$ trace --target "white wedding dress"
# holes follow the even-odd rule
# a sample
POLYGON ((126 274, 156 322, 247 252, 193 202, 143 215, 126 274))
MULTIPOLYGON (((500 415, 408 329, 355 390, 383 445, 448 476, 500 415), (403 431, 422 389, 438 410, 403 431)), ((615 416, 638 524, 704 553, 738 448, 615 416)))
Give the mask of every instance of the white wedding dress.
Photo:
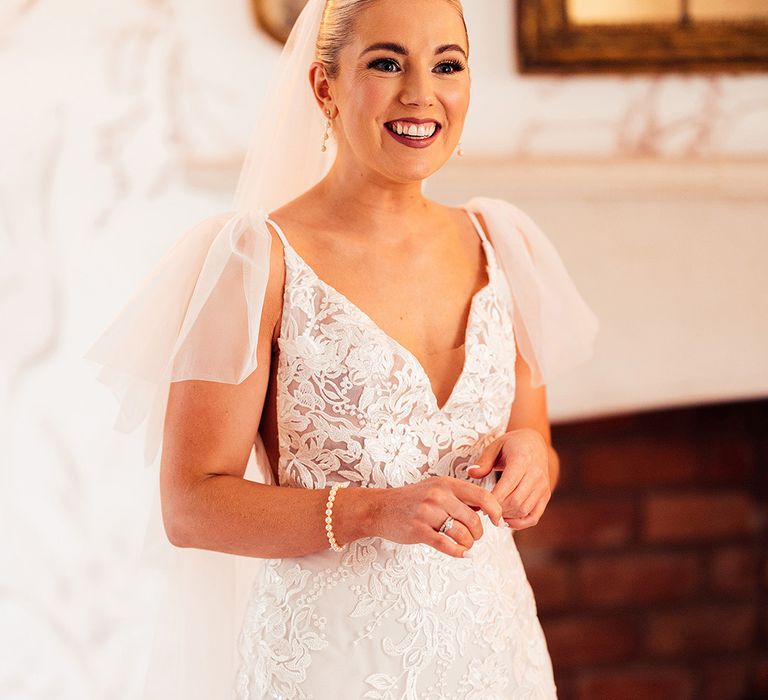
MULTIPOLYGON (((510 528, 496 526, 479 510, 485 532, 462 560, 446 555, 427 545, 401 545, 375 536, 348 543, 340 553, 329 549, 299 558, 264 559, 263 574, 254 579, 238 639, 239 663, 235 693, 240 700, 441 699, 556 699, 552 667, 535 602, 510 528)), ((473 296, 466 330, 464 367, 446 403, 439 407, 426 372, 416 357, 387 334, 369 316, 314 273, 271 220, 284 245, 286 277, 277 374, 279 445, 279 486, 323 489, 337 482, 348 482, 350 488, 397 487, 439 474, 477 482, 490 490, 495 482, 494 474, 477 481, 465 472, 490 442, 505 432, 515 394, 515 343, 512 320, 513 296, 491 244, 473 213, 467 210, 482 240, 489 283, 473 296)))

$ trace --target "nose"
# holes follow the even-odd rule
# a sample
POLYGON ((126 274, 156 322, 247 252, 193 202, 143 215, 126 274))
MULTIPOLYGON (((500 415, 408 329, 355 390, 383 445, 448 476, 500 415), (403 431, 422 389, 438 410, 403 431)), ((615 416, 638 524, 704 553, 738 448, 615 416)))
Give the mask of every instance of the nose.
POLYGON ((432 106, 435 101, 431 71, 425 68, 415 68, 407 72, 402 88, 400 99, 403 104, 415 106, 432 106))

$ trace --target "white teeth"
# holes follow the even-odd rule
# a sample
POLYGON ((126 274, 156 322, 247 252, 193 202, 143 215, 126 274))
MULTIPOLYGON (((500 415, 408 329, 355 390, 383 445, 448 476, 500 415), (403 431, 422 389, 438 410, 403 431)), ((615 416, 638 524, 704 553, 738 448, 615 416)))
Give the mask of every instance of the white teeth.
POLYGON ((405 122, 392 122, 392 130, 401 135, 405 135, 409 137, 418 138, 428 138, 432 136, 437 128, 436 122, 431 122, 424 124, 417 124, 405 122))

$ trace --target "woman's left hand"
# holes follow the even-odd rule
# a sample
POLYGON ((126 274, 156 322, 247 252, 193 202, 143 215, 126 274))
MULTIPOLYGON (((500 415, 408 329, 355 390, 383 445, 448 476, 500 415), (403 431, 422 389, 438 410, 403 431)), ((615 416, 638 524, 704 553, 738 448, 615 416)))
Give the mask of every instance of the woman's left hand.
POLYGON ((537 524, 551 496, 549 465, 549 448, 541 433, 531 428, 522 428, 505 433, 487 446, 476 463, 478 467, 469 469, 467 473, 473 478, 482 478, 494 470, 502 472, 498 481, 491 491, 503 506, 503 518, 512 529, 521 530, 537 524))

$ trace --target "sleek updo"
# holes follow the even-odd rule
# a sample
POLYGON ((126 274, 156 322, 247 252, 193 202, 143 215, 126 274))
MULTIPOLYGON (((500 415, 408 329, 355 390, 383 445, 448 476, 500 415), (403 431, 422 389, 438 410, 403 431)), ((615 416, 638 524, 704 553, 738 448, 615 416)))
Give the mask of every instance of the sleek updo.
MULTIPOLYGON (((347 44, 353 35, 355 22, 358 16, 370 5, 384 0, 327 0, 321 21, 316 48, 316 59, 324 64, 327 75, 331 78, 336 78, 339 71, 339 53, 347 44)), ((464 18, 461 0, 444 0, 458 12, 461 17, 468 43, 468 35, 464 18)))

